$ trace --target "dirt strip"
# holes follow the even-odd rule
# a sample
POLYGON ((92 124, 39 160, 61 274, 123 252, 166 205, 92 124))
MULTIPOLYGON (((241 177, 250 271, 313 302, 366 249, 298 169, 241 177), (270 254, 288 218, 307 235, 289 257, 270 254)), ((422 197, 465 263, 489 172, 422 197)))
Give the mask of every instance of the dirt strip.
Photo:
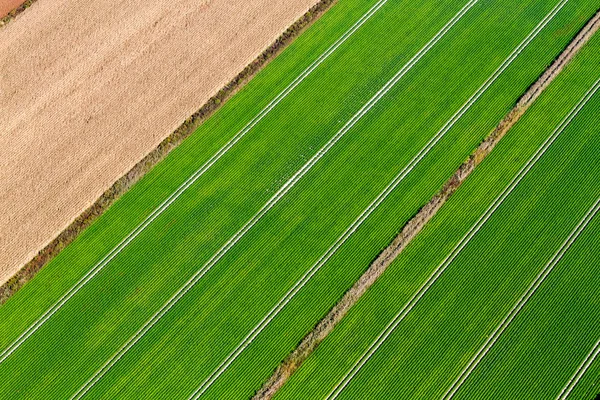
POLYGON ((572 59, 582 47, 596 32, 600 27, 600 11, 598 11, 573 40, 548 68, 518 101, 516 105, 459 168, 438 193, 409 220, 394 240, 380 254, 352 287, 325 316, 303 339, 297 347, 276 369, 273 374, 255 394, 253 400, 271 399, 274 395, 334 328, 356 302, 376 281, 416 235, 420 232, 427 223, 481 162, 487 157, 502 138, 515 124, 526 111, 572 59))
MULTIPOLYGON (((80 104, 75 103, 76 108, 75 112, 89 112, 90 115, 79 116, 76 126, 82 130, 76 132, 71 136, 67 138, 67 146, 71 146, 71 149, 51 144, 56 167, 62 168, 61 160, 65 158, 65 154, 84 150, 85 157, 77 161, 86 161, 80 163, 77 170, 73 171, 73 166, 65 166, 66 176, 59 177, 59 182, 50 182, 50 187, 46 190, 57 192, 51 195, 47 195, 43 185, 49 182, 42 182, 42 187, 39 186, 40 175, 49 174, 51 179, 56 181, 56 172, 51 165, 45 165, 37 160, 32 161, 38 170, 33 172, 23 168, 16 162, 6 166, 16 170, 13 174, 6 173, 7 178, 15 177, 26 181, 21 185, 25 191, 35 189, 38 194, 48 197, 45 204, 41 205, 40 200, 35 194, 27 193, 15 194, 8 183, 3 180, 5 172, 0 170, 0 205, 5 205, 9 208, 9 204, 16 204, 11 207, 28 207, 25 213, 17 208, 15 213, 8 212, 0 216, 0 248, 6 250, 21 251, 22 247, 33 247, 30 236, 33 231, 37 234, 43 231, 44 237, 36 238, 37 242, 45 242, 33 254, 28 257, 29 261, 21 268, 15 267, 16 255, 3 252, 0 256, 0 282, 4 282, 0 287, 0 305, 19 289, 66 246, 70 243, 117 199, 183 140, 188 136, 207 118, 211 115, 226 101, 233 95, 259 71, 264 67, 309 26, 334 4, 336 0, 304 0, 296 2, 293 7, 287 8, 286 4, 293 3, 286 0, 278 0, 279 9, 268 13, 266 17, 260 17, 261 20, 277 14, 292 15, 307 4, 314 4, 311 8, 292 19, 296 21, 269 45, 261 45, 262 50, 258 52, 258 57, 253 56, 253 61, 246 61, 240 68, 246 67, 232 79, 224 85, 222 83, 208 96, 200 104, 205 103, 202 107, 186 119, 185 115, 190 115, 194 110, 184 111, 189 107, 189 103, 193 103, 206 92, 197 93, 198 89, 185 87, 187 106, 178 105, 180 98, 184 96, 172 87, 164 88, 167 92, 158 96, 152 94, 152 86, 143 80, 139 83, 150 90, 150 94, 144 93, 142 97, 146 96, 146 101, 150 101, 150 109, 152 114, 127 115, 126 122, 115 120, 109 115, 102 115, 94 114, 94 109, 88 110, 82 109, 80 104), (155 126, 164 123, 150 120, 158 110, 167 112, 174 109, 180 114, 185 113, 183 117, 167 133, 167 138, 155 131, 155 126), (73 201, 65 198, 65 192, 67 188, 78 196, 83 192, 91 201, 74 215, 70 204, 69 214, 65 212, 66 205, 61 201, 73 201), (60 213, 68 218, 72 214, 70 221, 49 237, 48 232, 52 232, 52 227, 43 226, 44 218, 51 218, 54 225, 61 223, 53 213, 60 213), (114 177, 115 162, 119 161, 119 165, 125 165, 137 154, 141 155, 141 161, 131 163, 116 176, 111 179, 105 171, 111 171, 114 177), (92 198, 89 197, 90 186, 95 187, 108 180, 108 185, 92 198), (94 141, 93 145, 98 147, 88 146, 84 149, 78 148, 76 142, 81 141, 81 135, 85 142, 94 141), (98 139, 94 135, 100 127, 94 125, 94 119, 102 119, 102 121, 97 121, 104 132, 109 132, 110 136, 100 133, 98 139), (136 138, 143 134, 147 137, 142 144, 149 149, 140 154, 140 141, 145 138, 136 138), (119 138, 119 134, 127 136, 116 143, 110 142, 119 138), (46 217, 39 208, 49 207, 46 217), (120 152, 128 152, 124 156, 120 154, 114 155, 116 149, 120 152), (18 213, 22 213, 23 217, 19 220, 14 216, 18 213), (93 166, 89 166, 89 157, 93 157, 92 162, 93 166), (134 126, 133 132, 123 131, 134 126), (25 202, 33 200, 31 207, 25 202), (103 174, 102 179, 98 179, 98 174, 103 174), (167 103, 164 107, 156 103, 167 103), (156 143, 148 147, 153 139, 156 143), (4 216, 10 219, 4 222, 4 216), (179 99, 172 100, 173 95, 179 99), (104 144, 99 144, 103 141, 110 143, 104 144), (285 8, 285 12, 283 14, 281 8, 285 8), (146 134, 146 129, 152 131, 146 134), (27 220, 33 218, 33 222, 27 220), (73 180, 75 184, 73 188, 73 180)), ((199 83, 205 88, 205 81, 213 78, 208 68, 214 71, 214 65, 201 57, 197 61, 193 60, 191 64, 201 64, 189 73, 186 72, 187 79, 199 83), (208 73, 210 76, 203 76, 202 73, 208 73)), ((33 132, 27 136, 27 140, 23 140, 20 146, 24 148, 21 152, 26 151, 30 153, 48 142, 47 138, 41 139, 38 134, 43 131, 44 126, 32 128, 33 132)), ((0 155, 6 152, 8 156, 15 158, 12 149, 7 149, 14 140, 14 136, 9 135, 10 131, 4 132, 4 128, 0 128, 0 142, 7 141, 7 146, 0 151, 0 155)), ((245 34, 238 32, 232 32, 233 37, 247 37, 238 44, 247 46, 247 40, 256 41, 252 35, 257 35, 257 31, 265 30, 260 26, 245 34)), ((232 53, 240 53, 239 48, 234 48, 235 44, 228 43, 227 54, 221 55, 224 59, 232 53)), ((1 91, 7 86, 5 80, 6 76, 0 76, 0 100, 8 91, 1 91)), ((17 20, 1 29, 0 34, 6 34, 6 30, 17 26, 21 22, 17 20)), ((52 125, 64 116, 47 116, 48 120, 46 124, 52 125)), ((34 152, 33 154, 18 155, 26 158, 37 157, 43 159, 45 155, 34 152)), ((24 124, 31 123, 28 119, 17 116, 17 123, 24 124)), ((53 105, 45 104, 40 110, 37 104, 35 110, 45 112, 53 105)), ((261 9, 251 14, 251 19, 256 21, 259 16, 261 9)), ((115 62, 120 63, 131 60, 123 60, 124 56, 117 55, 115 62)), ((222 3, 221 7, 233 7, 228 2, 215 0, 215 2, 222 3)), ((271 30, 273 21, 268 22, 259 20, 258 23, 267 24, 271 30)), ((142 65, 148 56, 138 54, 142 65)), ((103 65, 99 64, 95 73, 102 73, 103 65)), ((68 95, 72 95, 74 91, 81 91, 80 87, 74 87, 68 95)), ((42 13, 41 11, 31 8, 30 13, 42 13)), ((41 6, 45 0, 41 0, 36 3, 36 7, 41 6)), ((51 68, 60 65, 60 61, 55 61, 51 68)), ((205 8, 210 8, 212 1, 207 1, 205 8)), ((265 5, 274 3, 266 0, 261 0, 265 5)), ((224 62, 228 60, 216 58, 216 62, 224 62)), ((188 62, 179 55, 179 62, 188 62)), ((66 119, 73 119, 74 115, 66 115, 66 119)), ((22 18, 29 17, 29 12, 22 15, 22 18)), ((184 16, 187 21, 194 14, 184 16)), ((236 62, 239 62, 239 56, 235 54, 236 62)), ((118 89, 122 91, 128 89, 122 87, 118 89)), ((158 74, 159 80, 165 77, 158 74)), ((209 28, 219 23, 216 21, 209 28)), ((66 0, 48 0, 52 1, 68 1, 66 0)), ((245 5, 244 7, 261 7, 245 5)), ((99 92, 100 97, 106 93, 99 92)), ((109 76, 108 81, 115 78, 109 76)), ((124 84, 124 82, 114 82, 118 84, 124 84)), ((0 44, 0 54, 3 48, 0 44)), ((249 51, 247 48, 241 53, 249 51)), ((159 117, 166 117, 162 113, 159 117)), ((232 38, 234 42, 239 40, 232 38)), ((69 156, 67 162, 71 161, 69 156)), ((185 2, 189 0, 179 0, 185 2)), ((55 129, 54 125, 50 129, 55 129)))
POLYGON ((6 24, 13 19, 27 8, 33 4, 37 0, 0 0, 0 28, 6 24))

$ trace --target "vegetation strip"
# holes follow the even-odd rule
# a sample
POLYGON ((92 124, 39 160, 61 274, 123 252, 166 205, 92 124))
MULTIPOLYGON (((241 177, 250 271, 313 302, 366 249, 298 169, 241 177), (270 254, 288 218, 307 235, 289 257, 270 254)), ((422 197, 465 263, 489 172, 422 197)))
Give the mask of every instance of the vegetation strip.
POLYGON ((264 108, 241 130, 221 148, 155 209, 132 231, 71 288, 20 336, 0 354, 0 364, 71 298, 76 293, 99 272, 134 239, 163 212, 184 192, 248 132, 313 71, 370 18, 388 1, 380 0, 347 31, 297 77, 264 108))
POLYGON ((524 49, 566 4, 568 0, 562 0, 554 8, 512 52, 494 72, 428 142, 394 178, 378 196, 368 206, 318 260, 294 285, 269 312, 248 334, 237 346, 191 395, 190 400, 199 398, 271 321, 314 275, 335 253, 369 216, 429 152, 440 140, 487 90, 524 49))
POLYGON ((343 390, 364 365, 379 348, 437 280, 500 206, 548 149, 560 135, 587 102, 591 96, 586 96, 581 101, 563 121, 521 169, 506 188, 501 192, 478 220, 463 237, 439 266, 434 271, 426 281, 389 323, 376 339, 363 354, 328 395, 327 399, 335 399, 343 390))
POLYGON ((211 258, 203 267, 199 270, 150 318, 77 392, 71 399, 78 399, 84 396, 87 391, 132 347, 136 344, 139 339, 175 305, 242 237, 308 172, 376 103, 431 49, 479 0, 470 0, 449 22, 393 76, 330 140, 280 188, 258 212, 222 247, 211 258))
MULTIPOLYGON (((542 270, 536 277, 519 300, 487 339, 484 344, 470 360, 443 396, 442 399, 452 399, 456 393, 480 362, 494 345, 498 339, 533 295, 576 240, 594 217, 600 209, 600 197, 593 205, 542 270)), ((596 84, 600 83, 599 79, 596 84)))
POLYGON ((312 331, 308 333, 291 354, 276 369, 272 375, 255 394, 254 399, 270 399, 330 332, 362 295, 378 278, 405 247, 421 230, 439 209, 481 162, 524 113, 573 58, 583 46, 596 32, 600 27, 600 10, 591 18, 576 36, 549 67, 519 100, 515 106, 446 183, 438 194, 433 197, 404 227, 401 232, 371 265, 353 286, 315 327, 312 331))
POLYGON ((25 0, 24 2, 6 15, 4 17, 0 18, 0 28, 1 28, 13 20, 19 15, 36 2, 38 0, 25 0))
MULTIPOLYGON (((186 121, 129 171, 118 180, 70 225, 18 271, 12 278, 0 286, 0 306, 33 277, 42 268, 55 257, 68 245, 72 242, 95 220, 100 216, 122 195, 127 191, 159 162, 163 159, 186 138, 192 134, 196 128, 216 111, 274 58, 286 48, 298 36, 330 8, 336 0, 321 0, 291 26, 272 44, 251 63, 195 113, 189 117, 186 121)), ((382 5, 388 0, 380 0, 374 7, 382 5)), ((37 0, 28 1, 24 4, 31 4, 37 0)), ((13 19, 10 15, 4 18, 13 19)))
MULTIPOLYGON (((565 386, 561 391, 557 397, 557 400, 566 400, 570 394, 577 385, 586 372, 593 363, 600 353, 600 340, 598 340, 592 349, 569 380, 565 386)), ((600 396, 600 394, 596 397, 597 398, 600 396)))

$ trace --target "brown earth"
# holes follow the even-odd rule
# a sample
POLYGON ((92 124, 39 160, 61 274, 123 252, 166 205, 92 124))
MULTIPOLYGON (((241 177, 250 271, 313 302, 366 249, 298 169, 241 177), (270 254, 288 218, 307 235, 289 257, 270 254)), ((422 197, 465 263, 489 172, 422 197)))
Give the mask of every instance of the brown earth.
POLYGON ((0 0, 0 18, 4 17, 10 12, 14 10, 23 3, 24 3, 24 0, 0 0))
POLYGON ((306 12, 318 0, 255 0, 251 2, 215 0, 176 0, 168 2, 141 0, 94 1, 38 0, 34 5, 0 30, 0 212, 0 284, 6 281, 60 233, 110 187, 250 63, 289 26, 306 12))

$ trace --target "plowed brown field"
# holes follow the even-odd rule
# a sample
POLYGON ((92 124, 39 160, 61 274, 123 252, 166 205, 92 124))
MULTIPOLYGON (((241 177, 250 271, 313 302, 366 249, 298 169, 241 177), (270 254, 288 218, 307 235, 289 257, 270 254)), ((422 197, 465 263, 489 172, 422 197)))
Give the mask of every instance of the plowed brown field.
POLYGON ((94 1, 40 0, 0 31, 0 189, 0 284, 4 282, 98 198, 115 181, 140 160, 249 63, 317 0, 257 0, 251 1, 199 0, 177 0, 166 2, 155 0, 100 0, 94 1))
POLYGON ((11 11, 16 8, 24 2, 24 0, 0 0, 0 18, 4 17, 5 16, 11 11))

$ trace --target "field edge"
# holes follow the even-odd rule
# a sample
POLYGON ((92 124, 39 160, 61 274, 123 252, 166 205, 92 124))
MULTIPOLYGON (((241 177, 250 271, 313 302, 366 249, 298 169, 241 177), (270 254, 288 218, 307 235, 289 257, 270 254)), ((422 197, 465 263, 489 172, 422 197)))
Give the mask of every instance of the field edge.
POLYGON ((19 15, 36 2, 38 0, 25 0, 18 6, 0 18, 0 29, 16 18, 19 15))
MULTIPOLYGON (((165 138, 151 151, 115 182, 89 207, 78 216, 61 232, 38 252, 31 260, 26 263, 10 278, 0 286, 0 307, 30 280, 45 266, 99 217, 119 198, 124 194, 147 173, 188 137, 192 135, 199 126, 209 118, 287 47, 299 36, 335 4, 338 0, 320 0, 291 25, 270 45, 266 49, 205 103, 201 108, 190 116, 174 131, 165 138)), ((38 0, 26 0, 23 4, 0 20, 0 29, 7 23, 38 0)))
POLYGON ((341 320, 349 310, 376 281, 403 250, 454 193, 481 162, 485 159, 504 136, 519 120, 541 94, 600 28, 600 8, 541 75, 525 92, 518 100, 515 105, 442 187, 402 228, 399 233, 392 241, 375 259, 355 283, 338 301, 330 310, 300 342, 296 348, 285 358, 251 399, 256 400, 271 399, 290 377, 302 364, 341 320))

